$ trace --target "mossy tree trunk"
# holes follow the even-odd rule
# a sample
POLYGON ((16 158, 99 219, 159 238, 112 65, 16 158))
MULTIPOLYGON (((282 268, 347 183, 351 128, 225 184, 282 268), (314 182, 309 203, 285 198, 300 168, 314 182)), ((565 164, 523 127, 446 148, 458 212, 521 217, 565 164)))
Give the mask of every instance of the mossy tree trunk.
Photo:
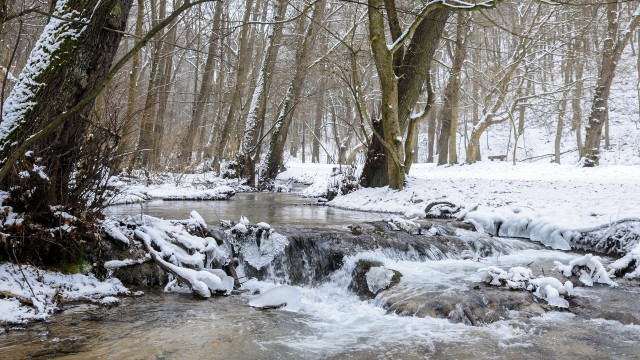
MULTIPOLYGON (((133 0, 60 0, 55 3, 53 14, 34 48, 18 82, 5 103, 0 133, 0 155, 3 167, 9 155, 32 134, 42 129, 59 115, 70 110, 102 82, 109 70, 122 36, 133 0)), ((79 147, 83 142, 92 106, 86 106, 83 110, 71 116, 64 124, 48 134, 32 149, 35 156, 42 158, 41 164, 45 166, 44 171, 49 178, 46 189, 38 189, 44 196, 34 207, 45 208, 49 205, 66 203, 75 196, 70 186, 71 177, 79 158, 79 147)), ((1 186, 6 189, 21 181, 18 170, 22 165, 17 164, 1 186)))
MULTIPOLYGON (((403 140, 410 124, 410 114, 416 103, 430 71, 430 66, 450 11, 446 6, 428 6, 418 18, 406 34, 411 40, 405 51, 403 46, 397 46, 392 53, 387 46, 386 41, 382 1, 378 0, 369 0, 369 36, 383 95, 380 121, 372 123, 374 135, 367 152, 365 165, 360 179, 361 185, 369 187, 380 187, 388 185, 396 189, 402 188, 404 179, 405 150, 403 140), (389 154, 389 148, 395 148, 394 154, 389 154), (396 108, 390 109, 390 105, 396 108), (392 130, 393 134, 387 132, 392 130)), ((388 10, 387 14, 393 42, 399 40, 405 33, 399 31, 393 10, 386 0, 388 10)))

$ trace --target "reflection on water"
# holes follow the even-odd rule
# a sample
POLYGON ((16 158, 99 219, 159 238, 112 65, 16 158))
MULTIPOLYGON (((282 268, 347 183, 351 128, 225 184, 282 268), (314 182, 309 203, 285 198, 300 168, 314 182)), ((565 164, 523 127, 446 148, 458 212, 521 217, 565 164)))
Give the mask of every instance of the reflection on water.
POLYGON ((239 193, 227 201, 166 201, 158 200, 147 202, 142 204, 120 205, 108 208, 108 212, 117 217, 123 217, 129 215, 139 215, 142 210, 147 215, 169 219, 187 219, 191 211, 195 210, 204 218, 206 222, 213 225, 218 224, 220 219, 238 221, 241 215, 247 217, 251 223, 264 222, 274 225, 345 225, 368 221, 374 221, 382 219, 384 215, 372 213, 338 209, 317 204, 315 199, 302 198, 294 194, 274 193, 239 193))

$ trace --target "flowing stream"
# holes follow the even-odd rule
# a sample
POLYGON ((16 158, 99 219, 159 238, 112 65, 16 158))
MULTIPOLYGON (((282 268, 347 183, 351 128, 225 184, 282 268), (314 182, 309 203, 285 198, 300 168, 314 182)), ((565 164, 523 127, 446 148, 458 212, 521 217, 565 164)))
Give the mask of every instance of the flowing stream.
MULTIPOLYGON (((640 353, 640 327, 582 314, 554 311, 530 318, 514 317, 482 326, 469 326, 444 319, 389 313, 382 307, 389 295, 380 295, 374 300, 362 301, 348 289, 354 263, 361 258, 379 260, 387 267, 401 272, 404 276, 393 295, 404 301, 450 295, 456 297, 469 293, 476 283, 478 269, 492 265, 504 268, 529 264, 536 274, 546 270, 548 276, 554 259, 565 263, 579 255, 557 251, 528 249, 507 251, 511 254, 474 259, 454 259, 421 262, 391 253, 373 251, 345 259, 343 268, 332 274, 328 281, 316 286, 297 286, 303 296, 299 311, 259 310, 246 305, 254 294, 275 287, 278 281, 249 280, 242 286, 248 291, 240 295, 198 300, 187 294, 164 293, 157 289, 145 289, 145 296, 120 299, 122 304, 113 308, 101 308, 86 304, 72 307, 52 317, 51 322, 32 325, 20 330, 6 332, 0 335, 0 358, 127 359, 412 359, 432 358, 463 359, 490 358, 494 359, 605 358, 617 359, 637 357, 640 353)), ((253 222, 264 221, 271 224, 322 225, 347 225, 382 219, 384 215, 348 211, 313 205, 307 200, 288 194, 238 194, 229 202, 169 202, 153 201, 143 205, 145 214, 174 219, 187 218, 190 211, 195 209, 213 226, 220 218, 237 220, 242 214, 253 222)), ((637 283, 622 285, 614 289, 603 286, 577 289, 576 296, 612 310, 639 314, 640 310, 637 300, 640 290, 637 283)), ((140 213, 140 204, 111 209, 118 216, 140 213)), ((505 250, 512 249, 506 240, 505 250)))

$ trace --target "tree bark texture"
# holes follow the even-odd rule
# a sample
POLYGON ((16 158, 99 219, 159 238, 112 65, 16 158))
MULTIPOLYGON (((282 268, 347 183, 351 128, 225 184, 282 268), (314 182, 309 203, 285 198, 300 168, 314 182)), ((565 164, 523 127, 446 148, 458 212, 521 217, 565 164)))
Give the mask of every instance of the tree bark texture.
MULTIPOLYGON (((431 63, 437 47, 447 19, 450 13, 446 8, 436 7, 426 13, 422 18, 413 35, 400 64, 398 58, 399 53, 391 54, 388 49, 385 41, 383 7, 381 1, 371 0, 369 4, 369 26, 371 45, 383 93, 382 107, 381 111, 382 123, 380 138, 374 135, 368 149, 365 164, 360 181, 363 186, 370 187, 380 187, 389 185, 394 188, 401 188, 405 172, 391 162, 396 161, 404 164, 404 150, 402 146, 402 138, 407 130, 410 114, 416 103, 429 73, 431 63), (386 88, 395 96, 395 101, 385 97, 386 88), (401 149, 394 154, 389 154, 387 146, 401 149), (391 79, 386 75, 382 75, 381 72, 399 76, 399 80, 391 79), (402 155, 402 159, 391 160, 398 155, 402 155), (390 112, 389 105, 396 106, 390 112), (382 144, 381 137, 388 145, 382 144), (394 135, 385 132, 392 131, 394 135)), ((397 30, 390 32, 394 41, 398 38, 397 30)), ((387 13, 388 17, 394 15, 387 13)))
MULTIPOLYGON (((69 110, 95 88, 104 78, 109 70, 122 36, 119 31, 124 31, 132 0, 70 0, 56 2, 54 13, 34 49, 18 83, 5 103, 0 133, 0 156, 3 164, 16 145, 22 143, 24 139, 44 127, 58 115, 69 110), (89 24, 67 21, 58 18, 72 18, 89 24)), ((79 160, 76 149, 82 142, 92 108, 87 106, 46 137, 33 151, 42 158, 50 181, 47 197, 43 204, 55 204, 64 202, 70 196, 69 183, 75 164, 79 160)), ((20 179, 14 171, 7 179, 5 186, 10 186, 20 179)))

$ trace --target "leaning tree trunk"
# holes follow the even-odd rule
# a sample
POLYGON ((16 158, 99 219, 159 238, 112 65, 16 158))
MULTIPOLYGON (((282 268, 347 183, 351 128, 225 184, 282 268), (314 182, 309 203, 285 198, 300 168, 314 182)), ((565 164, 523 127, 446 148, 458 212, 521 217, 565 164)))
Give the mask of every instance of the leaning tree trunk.
POLYGON ((295 68, 295 72, 285 97, 284 103, 276 121, 270 141, 266 158, 267 160, 265 173, 262 177, 261 182, 266 185, 275 179, 279 172, 282 165, 285 145, 289 128, 292 121, 296 106, 300 100, 305 80, 309 65, 310 52, 321 21, 324 16, 324 9, 326 1, 322 0, 314 6, 311 22, 308 26, 305 32, 304 38, 296 54, 295 68))
MULTIPOLYGON (((19 79, 5 103, 0 126, 0 155, 3 167, 8 156, 15 150, 16 145, 24 142, 26 138, 48 125, 50 121, 75 106, 103 80, 108 72, 124 31, 132 0, 60 0, 55 3, 52 16, 35 46, 19 79), (67 21, 62 19, 73 19, 78 21, 67 21)), ((89 117, 92 107, 87 105, 83 110, 73 115, 61 126, 50 133, 32 149, 36 157, 41 157, 49 180, 43 188, 34 190, 43 195, 31 210, 36 211, 68 200, 71 175, 78 160, 78 148, 89 124, 89 117)), ((20 181, 19 171, 12 171, 1 187, 8 189, 20 181)))
POLYGON ((285 17, 288 4, 287 0, 279 0, 276 4, 273 10, 273 25, 269 34, 269 43, 262 62, 256 85, 249 108, 249 112, 247 116, 242 143, 242 151, 239 157, 242 157, 241 177, 247 179, 250 186, 256 186, 256 180, 255 171, 256 163, 256 159, 259 154, 259 138, 264 127, 265 118, 267 106, 267 99, 271 85, 273 72, 275 68, 276 61, 279 50, 279 45, 282 39, 283 25, 280 21, 285 17))

